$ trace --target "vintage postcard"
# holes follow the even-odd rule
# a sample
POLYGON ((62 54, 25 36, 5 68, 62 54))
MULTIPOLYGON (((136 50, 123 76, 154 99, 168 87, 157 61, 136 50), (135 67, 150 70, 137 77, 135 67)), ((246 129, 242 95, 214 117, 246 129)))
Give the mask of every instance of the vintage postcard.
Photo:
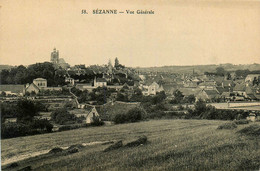
POLYGON ((114 0, 110 1, 100 0, 0 0, 0 92, 1 136, 1 170, 129 170, 260 170, 260 164, 260 0, 138 0, 128 1, 114 0))

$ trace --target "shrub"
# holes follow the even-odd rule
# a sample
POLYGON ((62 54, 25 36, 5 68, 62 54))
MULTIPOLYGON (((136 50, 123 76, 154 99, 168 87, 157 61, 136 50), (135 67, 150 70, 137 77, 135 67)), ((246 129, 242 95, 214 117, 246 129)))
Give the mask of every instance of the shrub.
POLYGON ((229 123, 225 123, 217 127, 219 128, 216 129, 233 129, 237 128, 237 125, 233 122, 227 122, 229 123))
POLYGON ((113 120, 115 124, 124 123, 126 122, 126 118, 125 120, 126 116, 127 115, 121 114, 116 114, 114 118, 113 119, 113 120))
POLYGON ((180 103, 177 108, 179 110, 184 110, 184 108, 180 103))
POLYGON ((58 124, 66 124, 68 122, 73 123, 77 121, 75 120, 77 120, 75 115, 74 114, 70 114, 67 110, 68 109, 63 108, 62 109, 58 109, 53 112, 52 111, 51 117, 54 122, 58 124))
POLYGON ((166 116, 164 116, 168 119, 181 119, 185 117, 187 115, 183 112, 173 112, 175 111, 167 113, 166 112, 166 116))
POLYGON ((99 117, 93 117, 93 122, 90 124, 93 126, 100 126, 104 125, 104 122, 102 121, 101 120, 99 117))
POLYGON ((116 124, 130 122, 136 122, 144 119, 145 117, 146 119, 146 111, 140 108, 136 107, 136 108, 131 109, 125 114, 119 114, 115 115, 115 117, 113 119, 114 123, 116 124))
POLYGON ((1 125, 1 137, 4 138, 10 138, 24 136, 28 135, 32 135, 49 132, 52 132, 53 125, 47 120, 45 119, 40 120, 36 119, 38 120, 34 120, 25 124, 23 123, 6 123, 1 125))
POLYGON ((250 122, 247 120, 235 120, 234 123, 238 125, 244 124, 248 124, 250 122))
POLYGON ((163 118, 166 114, 165 112, 161 111, 154 111, 156 112, 152 112, 148 114, 148 118, 153 119, 159 119, 163 118))
POLYGON ((36 119, 34 120, 29 124, 32 129, 36 129, 40 130, 39 129, 43 132, 52 132, 53 126, 47 119, 36 119))
POLYGON ((59 129, 59 131, 64 131, 68 130, 77 129, 81 127, 81 125, 64 125, 66 126, 61 126, 59 129))
POLYGON ((244 128, 237 132, 239 133, 252 136, 260 136, 260 125, 256 124, 255 124, 248 126, 244 128))

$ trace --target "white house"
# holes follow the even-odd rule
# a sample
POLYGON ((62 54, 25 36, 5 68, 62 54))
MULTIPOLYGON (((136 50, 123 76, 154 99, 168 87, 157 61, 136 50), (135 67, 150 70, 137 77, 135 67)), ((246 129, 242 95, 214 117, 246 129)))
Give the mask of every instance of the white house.
POLYGON ((37 87, 41 89, 42 88, 48 87, 47 86, 47 80, 43 78, 37 78, 33 80, 33 82, 37 87))
POLYGON ((148 95, 156 95, 156 91, 157 93, 160 87, 159 84, 158 84, 155 82, 153 82, 148 88, 148 95))
POLYGON ((106 87, 107 85, 107 80, 104 78, 95 78, 94 81, 94 87, 106 87))

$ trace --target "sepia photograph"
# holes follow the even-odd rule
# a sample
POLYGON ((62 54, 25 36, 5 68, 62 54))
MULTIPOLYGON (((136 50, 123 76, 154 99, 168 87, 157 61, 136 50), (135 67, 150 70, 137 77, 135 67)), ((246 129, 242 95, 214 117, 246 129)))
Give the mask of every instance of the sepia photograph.
POLYGON ((260 0, 135 0, 129 1, 113 0, 109 1, 101 0, 0 0, 0 104, 1 126, 1 170, 6 171, 57 171, 91 170, 110 171, 146 170, 193 171, 233 170, 260 171, 260 0))

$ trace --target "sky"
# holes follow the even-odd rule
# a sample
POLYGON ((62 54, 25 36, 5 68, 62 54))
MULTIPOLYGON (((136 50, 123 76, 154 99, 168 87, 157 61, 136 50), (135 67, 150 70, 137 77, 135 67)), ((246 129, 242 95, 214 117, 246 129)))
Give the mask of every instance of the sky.
POLYGON ((260 1, 220 0, 201 1, 187 0, 182 1, 166 0, 136 0, 123 2, 119 0, 106 1, 96 0, 85 1, 81 0, 66 0, 62 1, 56 0, 20 0, 16 1, 10 0, 0 0, 0 64, 17 65, 27 65, 39 62, 50 61, 50 55, 54 47, 59 50, 60 58, 64 58, 70 65, 81 64, 89 65, 100 64, 107 64, 108 60, 117 57, 121 64, 132 67, 142 67, 178 65, 198 65, 232 63, 237 64, 243 64, 260 63, 260 1), (134 10, 153 10, 155 14, 136 14, 130 15, 125 13, 121 14, 91 14, 94 9, 115 9, 119 11, 134 10), (82 9, 86 10, 89 14, 81 14, 82 9))

